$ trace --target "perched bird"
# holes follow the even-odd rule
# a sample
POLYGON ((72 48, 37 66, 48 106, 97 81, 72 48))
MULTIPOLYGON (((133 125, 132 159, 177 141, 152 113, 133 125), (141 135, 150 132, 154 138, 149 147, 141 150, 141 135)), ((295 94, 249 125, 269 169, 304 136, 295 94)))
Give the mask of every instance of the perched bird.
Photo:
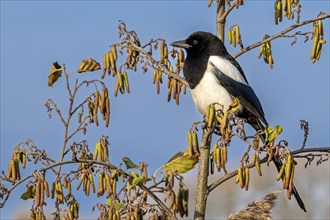
MULTIPOLYGON (((190 87, 192 98, 199 112, 204 115, 209 105, 213 103, 217 103, 223 106, 224 113, 233 102, 234 98, 238 98, 240 102, 240 108, 235 112, 236 116, 245 119, 256 131, 263 130, 268 124, 260 102, 252 88, 249 84, 245 75, 239 64, 227 51, 222 41, 216 36, 207 32, 198 31, 190 35, 186 40, 171 42, 172 46, 183 48, 187 51, 187 56, 184 62, 184 66, 183 70, 184 76, 190 87)), ((293 185, 293 193, 298 202, 299 206, 305 211, 304 203, 293 185)), ((281 160, 273 158, 273 160, 278 170, 280 169, 282 164, 281 160)))

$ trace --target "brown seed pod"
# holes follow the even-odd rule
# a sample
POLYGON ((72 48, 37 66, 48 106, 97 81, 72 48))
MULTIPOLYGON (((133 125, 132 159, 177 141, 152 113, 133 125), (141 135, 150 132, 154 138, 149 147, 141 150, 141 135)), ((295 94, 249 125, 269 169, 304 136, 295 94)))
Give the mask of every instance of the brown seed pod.
POLYGON ((244 172, 245 176, 244 174, 245 178, 245 190, 248 191, 250 177, 249 172, 249 168, 245 167, 244 172))
POLYGON ((51 192, 51 199, 54 199, 55 195, 55 189, 56 191, 55 186, 55 182, 52 183, 51 192))
POLYGON ((179 48, 178 51, 178 61, 182 63, 184 63, 184 52, 182 48, 179 48))
POLYGON ((175 101, 176 99, 177 95, 176 91, 177 93, 177 83, 178 81, 174 79, 171 80, 172 84, 172 97, 175 101))
POLYGON ((255 164, 257 171, 260 177, 261 175, 262 177, 262 174, 260 162, 260 158, 258 155, 256 158, 255 164))
POLYGON ((197 132, 195 131, 193 131, 192 134, 192 144, 195 151, 198 155, 200 154, 199 149, 199 145, 197 132))
POLYGON ((117 61, 117 57, 118 59, 117 55, 117 51, 115 46, 112 46, 111 49, 111 53, 114 60, 117 61))
POLYGON ((104 193, 103 181, 104 177, 102 173, 99 173, 98 178, 98 185, 97 196, 99 197, 103 195, 104 193))
POLYGON ((19 172, 18 161, 17 159, 13 159, 10 161, 12 168, 11 167, 12 171, 12 181, 14 181, 18 180, 18 176, 20 176, 19 172))
POLYGON ((286 159, 285 168, 285 189, 288 189, 289 188, 289 184, 290 182, 292 169, 293 165, 292 160, 292 156, 290 155, 288 155, 286 159))
POLYGON ((213 105, 211 106, 210 107, 208 118, 207 125, 208 127, 212 127, 214 122, 215 116, 215 108, 213 105))
POLYGON ((113 54, 112 55, 111 51, 108 52, 108 57, 110 64, 110 66, 113 72, 113 77, 117 72, 116 63, 114 59, 113 54))
POLYGON ((277 177, 276 180, 279 181, 280 179, 284 179, 284 174, 283 176, 285 169, 285 164, 282 164, 282 165, 279 172, 277 177))
POLYGON ((129 83, 128 76, 126 71, 124 71, 123 76, 125 87, 127 92, 130 93, 130 88, 129 83))
POLYGON ((115 196, 117 193, 116 194, 117 189, 116 191, 117 186, 117 182, 114 178, 112 181, 112 192, 115 196))
POLYGON ((104 79, 106 73, 108 68, 110 67, 107 66, 108 64, 106 55, 104 55, 102 60, 103 62, 103 68, 101 78, 104 79))
POLYGON ((216 158, 215 156, 216 162, 215 160, 216 164, 216 165, 218 172, 220 172, 222 167, 223 159, 221 153, 221 148, 216 148, 215 151, 216 158))
POLYGON ((168 92, 167 101, 170 102, 172 95, 172 86, 173 88, 172 80, 169 76, 168 79, 168 92))
POLYGON ((49 198, 50 195, 48 183, 45 179, 43 182, 43 183, 45 191, 46 198, 47 196, 49 198))
POLYGON ((67 196, 70 197, 72 192, 72 190, 71 181, 68 181, 67 188, 67 196))
POLYGON ((241 188, 244 188, 245 184, 245 182, 242 168, 238 168, 238 178, 240 185, 241 188))
POLYGON ((43 206, 44 202, 45 190, 44 183, 43 185, 44 180, 42 180, 39 178, 38 182, 40 182, 39 186, 40 184, 40 206, 43 206))
POLYGON ((214 174, 214 151, 210 156, 210 173, 211 175, 214 174))
POLYGON ((35 206, 38 207, 42 204, 40 202, 41 200, 41 186, 39 181, 37 180, 36 179, 35 188, 35 206))
POLYGON ((109 125, 110 117, 110 101, 108 97, 106 100, 106 127, 110 126, 109 125))
POLYGON ((109 174, 107 173, 106 172, 105 177, 107 189, 107 193, 106 198, 109 198, 112 194, 113 196, 112 185, 112 180, 109 174))
POLYGON ((212 7, 211 6, 213 2, 213 0, 209 0, 208 5, 208 7, 212 7))
POLYGON ((12 164, 12 160, 14 159, 11 159, 8 166, 7 174, 7 178, 10 179, 12 176, 13 169, 12 164))
POLYGON ((59 203, 62 204, 64 203, 64 197, 63 193, 62 184, 60 181, 61 180, 57 180, 55 184, 56 197, 59 203))
POLYGON ((194 152, 192 140, 192 132, 190 131, 189 130, 187 135, 188 139, 188 152, 190 157, 192 157, 194 154, 194 152))
POLYGON ((295 167, 293 164, 291 171, 291 173, 289 183, 287 194, 289 201, 291 198, 293 188, 293 184, 294 172, 295 167))
POLYGON ((182 187, 180 187, 176 197, 176 213, 180 213, 180 216, 183 217, 184 213, 183 198, 183 194, 182 187))
POLYGON ((222 163, 222 167, 226 166, 225 165, 226 162, 227 164, 227 156, 228 158, 227 153, 227 147, 225 146, 226 147, 222 147, 221 150, 222 163))
POLYGON ((36 220, 36 214, 34 209, 32 207, 30 210, 30 220, 36 220))

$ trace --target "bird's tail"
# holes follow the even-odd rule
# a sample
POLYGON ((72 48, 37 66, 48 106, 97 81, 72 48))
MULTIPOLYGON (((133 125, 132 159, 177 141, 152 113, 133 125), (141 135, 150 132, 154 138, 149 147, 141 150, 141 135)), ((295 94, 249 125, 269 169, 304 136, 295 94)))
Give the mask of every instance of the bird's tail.
MULTIPOLYGON (((307 212, 303 201, 300 196, 294 184, 292 186, 292 193, 297 201, 298 204, 300 208, 306 212, 307 212)), ((264 130, 265 128, 261 122, 256 118, 249 120, 249 124, 257 131, 264 130)), ((276 167, 278 172, 279 172, 281 168, 283 163, 282 162, 279 158, 278 156, 274 156, 272 159, 276 167)), ((264 136, 261 137, 264 143, 265 140, 265 138, 264 136)))

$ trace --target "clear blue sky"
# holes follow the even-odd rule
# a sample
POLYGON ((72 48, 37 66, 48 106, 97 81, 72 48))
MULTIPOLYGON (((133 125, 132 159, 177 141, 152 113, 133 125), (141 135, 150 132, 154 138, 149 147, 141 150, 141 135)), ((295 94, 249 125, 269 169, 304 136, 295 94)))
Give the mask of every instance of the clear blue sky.
MULTIPOLYGON (((62 143, 63 130, 57 117, 49 119, 44 104, 47 98, 53 98, 64 111, 68 101, 63 78, 58 81, 52 89, 47 86, 47 78, 51 65, 55 61, 66 64, 68 71, 75 71, 82 60, 92 57, 100 62, 109 45, 118 41, 117 28, 118 20, 123 20, 128 28, 137 32, 142 42, 146 42, 151 38, 163 37, 169 42, 185 38, 191 33, 198 30, 215 32, 215 7, 207 8, 207 1, 45 1, 1 1, 1 170, 6 170, 13 149, 19 142, 32 138, 40 148, 44 148, 55 159, 59 158, 59 154, 62 143)), ((258 48, 238 58, 250 83, 256 92, 262 104, 270 125, 282 125, 285 131, 281 137, 288 141, 293 150, 301 146, 303 134, 299 126, 299 119, 309 120, 310 126, 310 133, 307 146, 329 146, 329 43, 324 46, 320 61, 313 65, 310 59, 311 41, 303 43, 305 37, 300 37, 297 44, 291 47, 291 39, 278 39, 272 43, 275 64, 272 70, 261 60, 257 60, 258 48)), ((107 128, 90 126, 86 138, 92 147, 101 134, 109 136, 111 147, 110 159, 115 164, 119 164, 122 157, 127 156, 137 162, 142 161, 148 162, 150 172, 161 166, 174 154, 186 147, 186 134, 192 123, 202 119, 193 104, 189 93, 181 98, 181 103, 178 107, 172 102, 167 104, 165 83, 160 95, 156 95, 155 88, 152 84, 152 75, 138 72, 129 74, 131 85, 131 94, 117 97, 111 96, 111 126, 107 128)), ((245 46, 262 39, 265 34, 272 35, 294 23, 286 21, 275 27, 273 20, 273 1, 245 1, 244 7, 233 11, 228 18, 228 27, 238 23, 241 27, 242 39, 245 46)), ((316 17, 319 11, 329 12, 329 1, 313 1, 313 3, 302 1, 303 6, 301 20, 316 17)), ((5 208, 1 210, 0 219, 12 218, 18 207, 25 207, 19 198, 25 187, 22 185, 12 196, 5 208)), ((326 39, 330 41, 329 20, 324 22, 326 39)), ((242 150, 236 150, 237 154, 232 152, 233 158, 238 161, 242 150)), ((108 85, 113 88, 114 78, 105 78, 108 85)), ((89 78, 100 78, 100 72, 90 73, 89 78)), ((304 32, 313 30, 311 24, 299 30, 304 32)), ((87 203, 83 212, 88 216, 91 211, 87 203)), ((229 52, 234 53, 239 49, 230 47, 226 42, 229 52)))

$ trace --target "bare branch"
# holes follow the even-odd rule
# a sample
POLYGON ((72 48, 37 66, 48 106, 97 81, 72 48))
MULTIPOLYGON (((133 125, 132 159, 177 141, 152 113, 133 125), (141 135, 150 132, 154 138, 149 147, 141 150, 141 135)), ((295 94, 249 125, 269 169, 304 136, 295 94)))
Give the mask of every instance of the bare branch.
MULTIPOLYGON (((228 180, 237 175, 237 170, 234 171, 223 176, 217 180, 212 183, 208 188, 208 194, 217 187, 228 180)), ((330 147, 323 147, 319 148, 309 148, 301 149, 294 151, 291 152, 291 155, 296 155, 301 153, 320 152, 325 152, 330 153, 330 147)), ((266 157, 261 160, 260 159, 260 164, 266 163, 268 159, 268 156, 266 156, 266 157)), ((254 166, 251 162, 244 167, 250 168, 249 169, 254 167, 255 165, 254 166)))
POLYGON ((209 162, 210 148, 212 129, 207 127, 208 128, 203 129, 202 143, 201 144, 199 162, 198 175, 196 192, 195 211, 194 215, 194 219, 204 219, 205 215, 207 199, 208 194, 207 189, 207 185, 209 170, 208 172, 209 166, 209 162))
POLYGON ((280 37, 282 37, 287 33, 297 28, 313 22, 316 21, 325 19, 330 18, 330 14, 326 14, 315 18, 299 23, 293 25, 280 32, 261 41, 260 41, 242 49, 234 55, 232 56, 235 58, 236 58, 249 51, 255 48, 260 46, 265 43, 271 41, 280 37))

